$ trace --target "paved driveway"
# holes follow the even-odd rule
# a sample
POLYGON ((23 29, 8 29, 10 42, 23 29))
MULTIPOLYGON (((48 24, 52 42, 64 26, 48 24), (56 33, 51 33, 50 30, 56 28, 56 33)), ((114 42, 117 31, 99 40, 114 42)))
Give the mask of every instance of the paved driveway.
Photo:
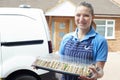
POLYGON ((97 80, 120 80, 120 53, 109 53, 107 62, 104 69, 104 74, 103 78, 97 80))

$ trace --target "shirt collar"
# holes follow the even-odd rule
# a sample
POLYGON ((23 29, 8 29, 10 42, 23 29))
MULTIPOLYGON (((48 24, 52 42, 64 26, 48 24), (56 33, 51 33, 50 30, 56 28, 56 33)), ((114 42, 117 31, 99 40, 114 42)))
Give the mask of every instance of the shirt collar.
MULTIPOLYGON (((95 36, 97 32, 95 30, 92 26, 90 29, 90 30, 86 35, 82 41, 90 38, 95 36)), ((78 34, 78 28, 76 28, 74 35, 74 37, 78 39, 77 32, 78 34)))

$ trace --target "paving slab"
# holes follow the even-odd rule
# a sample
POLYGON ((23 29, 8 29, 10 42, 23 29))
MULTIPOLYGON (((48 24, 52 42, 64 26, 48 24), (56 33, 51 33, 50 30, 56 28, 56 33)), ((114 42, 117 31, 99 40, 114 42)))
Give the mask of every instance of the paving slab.
POLYGON ((104 76, 100 79, 97 80, 120 80, 120 53, 118 52, 119 53, 115 52, 117 53, 110 53, 109 52, 108 59, 104 68, 104 76))

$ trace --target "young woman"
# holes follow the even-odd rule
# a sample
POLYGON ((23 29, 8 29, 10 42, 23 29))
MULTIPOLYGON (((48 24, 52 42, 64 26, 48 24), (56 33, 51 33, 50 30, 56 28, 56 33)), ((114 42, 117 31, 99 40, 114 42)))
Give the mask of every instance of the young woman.
POLYGON ((62 76, 62 80, 97 80, 97 78, 101 78, 104 74, 103 68, 104 68, 105 63, 107 59, 108 49, 107 40, 102 36, 95 31, 92 24, 93 24, 94 15, 94 11, 92 5, 89 3, 85 2, 81 2, 77 7, 75 13, 75 23, 77 27, 75 31, 76 32, 73 32, 69 33, 64 36, 60 46, 59 52, 61 56, 61 57, 66 56, 72 57, 73 58, 77 58, 81 60, 81 59, 91 61, 89 62, 93 62, 95 63, 95 67, 90 67, 91 70, 93 74, 91 77, 81 76, 81 75, 78 77, 79 76, 69 75, 66 74, 62 76))

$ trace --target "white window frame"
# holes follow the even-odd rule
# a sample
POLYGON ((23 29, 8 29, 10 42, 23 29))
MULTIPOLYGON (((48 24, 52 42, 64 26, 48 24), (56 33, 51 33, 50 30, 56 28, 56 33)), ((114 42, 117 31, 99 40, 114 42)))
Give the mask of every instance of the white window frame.
POLYGON ((106 22, 105 25, 97 25, 96 23, 96 27, 99 26, 105 26, 105 36, 103 36, 107 39, 115 39, 115 20, 105 19, 94 19, 94 22, 96 20, 101 21, 105 21, 106 22), (106 29, 110 27, 114 28, 113 29, 113 31, 112 36, 107 36, 107 35, 108 30, 106 29), (111 25, 107 24, 108 21, 112 21, 114 23, 111 25))

